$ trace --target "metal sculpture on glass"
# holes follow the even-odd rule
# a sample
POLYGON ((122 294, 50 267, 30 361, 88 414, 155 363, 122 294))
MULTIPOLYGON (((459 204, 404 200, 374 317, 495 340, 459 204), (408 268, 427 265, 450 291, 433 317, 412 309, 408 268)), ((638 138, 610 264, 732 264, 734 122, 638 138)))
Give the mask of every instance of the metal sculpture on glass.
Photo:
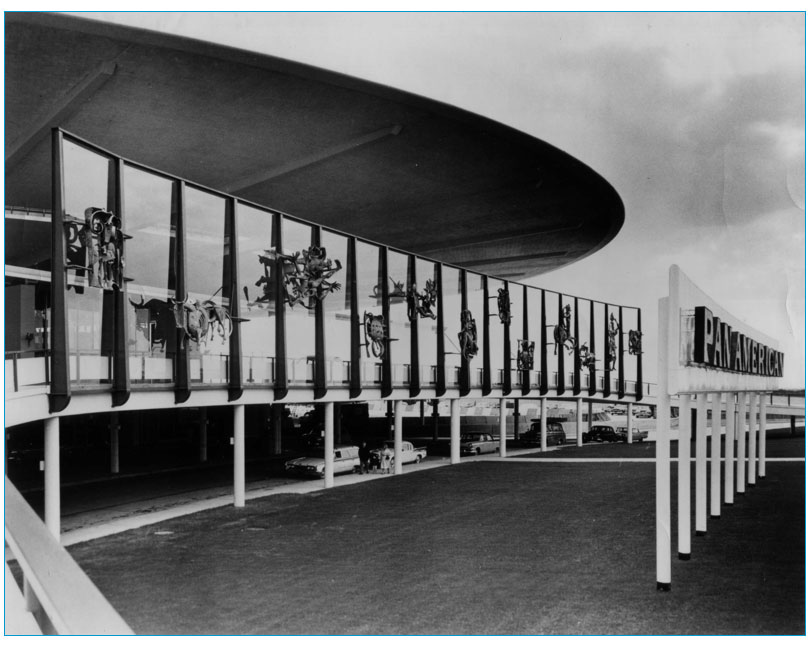
POLYGON ((437 301, 437 290, 435 280, 428 279, 425 284, 424 291, 420 293, 414 283, 407 292, 408 312, 408 318, 413 323, 418 317, 436 319, 437 316, 433 309, 437 301))
POLYGON ((572 314, 570 305, 565 305, 562 311, 562 318, 558 325, 555 325, 553 333, 554 339, 554 354, 557 354, 559 345, 571 353, 575 350, 577 343, 570 331, 571 319, 572 314))
POLYGON ((364 329, 366 354, 369 358, 371 352, 375 358, 380 358, 384 355, 386 343, 390 340, 387 334, 387 328, 384 316, 380 315, 375 315, 366 311, 364 314, 363 329, 364 329))
MULTIPOLYGON (((407 297, 404 287, 404 283, 395 281, 391 276, 390 279, 393 288, 388 291, 388 299, 391 301, 401 301, 407 297)), ((382 298, 383 292, 381 285, 374 285, 371 297, 378 299, 382 298)))
POLYGON ((608 342, 607 359, 609 363, 609 369, 614 371, 617 356, 616 339, 620 331, 620 327, 618 322, 613 313, 610 315, 609 326, 607 331, 608 337, 608 342))
MULTIPOLYGON (((292 307, 299 304, 308 309, 313 309, 318 301, 322 300, 329 294, 342 288, 340 283, 331 280, 334 274, 342 269, 341 262, 337 259, 332 260, 328 258, 324 247, 313 245, 308 248, 290 255, 273 250, 266 250, 263 256, 259 256, 259 261, 265 264, 262 258, 281 262, 284 292, 284 300, 292 307)), ((268 276, 265 271, 265 275, 255 285, 265 284, 264 291, 267 298, 271 287, 268 276)))
POLYGON ((629 330, 628 335, 628 350, 629 354, 633 355, 637 355, 642 354, 642 332, 638 330, 629 330))
POLYGON ((527 340, 518 340, 517 343, 518 348, 517 353, 517 370, 532 370, 534 366, 534 357, 535 343, 527 340))
POLYGON ((475 356, 478 351, 476 322, 469 310, 463 310, 461 313, 461 330, 458 335, 460 345, 461 355, 464 359, 469 360, 475 356))
POLYGON ((580 362, 581 370, 594 370, 596 361, 597 361, 595 353, 589 350, 588 344, 584 343, 578 349, 578 354, 580 362))
POLYGON ((112 212, 96 207, 85 208, 83 220, 67 214, 65 224, 67 243, 67 268, 86 270, 87 285, 107 290, 119 290, 126 279, 124 273, 123 240, 132 238, 121 231, 121 219, 112 212))
POLYGON ((499 288, 497 297, 498 313, 501 322, 505 325, 510 324, 512 316, 511 315, 511 304, 508 288, 499 288))

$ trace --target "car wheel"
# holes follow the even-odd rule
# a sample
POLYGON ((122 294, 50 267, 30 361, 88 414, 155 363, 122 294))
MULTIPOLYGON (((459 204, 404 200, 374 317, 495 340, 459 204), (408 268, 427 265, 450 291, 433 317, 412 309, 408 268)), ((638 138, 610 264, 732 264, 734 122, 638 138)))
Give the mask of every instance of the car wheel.
POLYGON ((419 455, 418 454, 415 458, 415 462, 416 464, 420 463, 421 459, 421 456, 419 455))
POLYGON ((481 451, 479 447, 477 447, 475 451, 477 455, 480 455, 481 451))

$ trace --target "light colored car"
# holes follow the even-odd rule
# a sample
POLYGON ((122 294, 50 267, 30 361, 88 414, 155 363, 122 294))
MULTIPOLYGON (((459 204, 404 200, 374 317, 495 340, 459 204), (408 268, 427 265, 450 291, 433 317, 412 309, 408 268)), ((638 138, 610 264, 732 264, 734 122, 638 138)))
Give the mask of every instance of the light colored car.
POLYGON ((462 455, 478 455, 484 453, 489 453, 497 451, 498 447, 498 442, 494 440, 491 434, 475 432, 461 434, 460 440, 460 451, 462 455))
MULTIPOLYGON (((426 447, 415 447, 410 441, 401 441, 402 453, 401 464, 413 463, 418 463, 427 456, 427 451, 426 447)), ((392 454, 392 459, 395 460, 395 441, 386 441, 380 449, 375 449, 372 453, 376 454, 376 458, 380 461, 382 451, 386 446, 392 454)))
MULTIPOLYGON (((317 455, 302 457, 287 461, 285 465, 285 471, 289 474, 313 477, 324 477, 325 463, 325 457, 323 453, 317 455)), ((360 467, 359 448, 355 446, 339 446, 334 448, 334 474, 351 473, 360 467)))
MULTIPOLYGON (((647 430, 643 430, 633 427, 632 430, 632 442, 641 442, 649 436, 647 430)), ((623 426, 618 426, 616 429, 616 433, 620 440, 627 443, 627 427, 623 426)))

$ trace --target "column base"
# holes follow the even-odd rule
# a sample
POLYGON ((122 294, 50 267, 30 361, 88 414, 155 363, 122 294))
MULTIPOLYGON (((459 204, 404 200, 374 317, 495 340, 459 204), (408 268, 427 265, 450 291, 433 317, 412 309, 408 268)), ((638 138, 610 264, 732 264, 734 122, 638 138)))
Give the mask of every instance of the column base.
POLYGON ((679 560, 688 561, 692 558, 690 553, 683 553, 679 552, 678 554, 678 558, 679 560))
POLYGON ((719 515, 712 515, 711 513, 710 518, 710 519, 715 520, 717 520, 721 518, 721 516, 719 515))
POLYGON ((698 530, 695 532, 695 536, 697 537, 701 537, 706 536, 707 532, 706 530, 698 530))
POLYGON ((722 504, 729 507, 734 506, 734 502, 725 502, 722 504))
POLYGON ((671 583, 667 583, 657 582, 657 591, 666 592, 670 592, 671 590, 671 583))

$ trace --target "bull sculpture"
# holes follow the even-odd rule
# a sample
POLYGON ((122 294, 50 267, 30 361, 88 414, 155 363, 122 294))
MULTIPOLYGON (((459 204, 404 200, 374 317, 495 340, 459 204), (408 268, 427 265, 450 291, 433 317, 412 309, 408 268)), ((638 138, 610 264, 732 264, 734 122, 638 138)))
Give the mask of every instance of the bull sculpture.
POLYGON ((141 295, 141 303, 129 300, 137 312, 146 312, 147 316, 142 319, 139 315, 136 326, 150 342, 152 349, 158 346, 164 352, 166 342, 177 328, 183 331, 180 343, 182 348, 186 337, 200 344, 212 340, 217 332, 224 342, 229 338, 232 332, 232 318, 225 308, 210 300, 201 301, 187 297, 181 300, 169 298, 167 302, 157 299, 146 300, 141 295))

